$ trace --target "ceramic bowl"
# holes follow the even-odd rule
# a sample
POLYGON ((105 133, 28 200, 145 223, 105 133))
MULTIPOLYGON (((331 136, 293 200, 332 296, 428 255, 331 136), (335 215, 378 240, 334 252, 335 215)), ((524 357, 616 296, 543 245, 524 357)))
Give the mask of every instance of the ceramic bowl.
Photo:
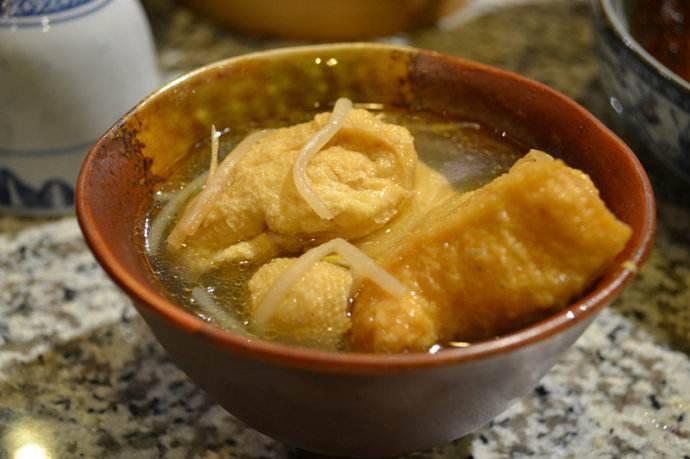
POLYGON ((605 90, 610 97, 611 106, 622 119, 630 132, 642 146, 686 182, 690 184, 690 83, 671 71, 646 51, 632 36, 629 29, 629 17, 635 2, 628 0, 593 0, 594 21, 597 38, 601 80, 605 90))
POLYGON ((352 456, 386 456, 444 444, 480 427, 530 391, 605 305, 614 299, 634 275, 620 265, 623 259, 640 265, 650 247, 654 226, 654 201, 648 179, 633 153, 601 123, 570 99, 538 83, 498 69, 423 50, 372 44, 348 44, 285 49, 235 58, 210 65, 177 80, 136 106, 91 149, 79 176, 76 211, 87 242, 104 269, 130 297, 174 362, 233 415, 260 431, 293 446, 324 453, 352 456), (287 117, 295 110, 313 110, 315 103, 324 106, 341 97, 463 116, 507 131, 531 145, 553 153, 590 175, 610 209, 633 229, 633 235, 619 260, 585 296, 547 319, 498 339, 433 354, 382 355, 322 352, 245 338, 213 327, 172 302, 152 273, 142 249, 143 215, 151 203, 153 187, 172 172, 177 161, 198 141, 207 137, 210 123, 222 126, 287 117))
POLYGON ((349 40, 384 36, 389 35, 432 23, 443 15, 459 8, 467 0, 282 0, 278 9, 274 0, 184 0, 185 4, 211 19, 234 29, 253 34, 273 36, 293 39, 328 40, 349 40))

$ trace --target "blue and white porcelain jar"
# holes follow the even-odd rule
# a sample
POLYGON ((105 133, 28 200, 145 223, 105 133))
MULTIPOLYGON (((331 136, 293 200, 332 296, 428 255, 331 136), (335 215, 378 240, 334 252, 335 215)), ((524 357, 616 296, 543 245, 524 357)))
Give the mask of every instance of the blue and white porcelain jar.
POLYGON ((25 215, 57 215, 71 212, 74 204, 74 185, 84 154, 99 136, 129 108, 159 85, 154 49, 149 26, 137 0, 0 0, 0 211, 25 215))

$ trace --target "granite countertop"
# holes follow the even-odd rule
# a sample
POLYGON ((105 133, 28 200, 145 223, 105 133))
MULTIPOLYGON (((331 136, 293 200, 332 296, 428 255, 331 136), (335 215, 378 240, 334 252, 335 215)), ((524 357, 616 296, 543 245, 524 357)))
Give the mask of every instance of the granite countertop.
MULTIPOLYGON (((244 426, 207 397, 168 358, 129 303, 101 270, 86 248, 74 217, 41 221, 0 217, 0 458, 216 458, 227 457, 272 458, 309 457, 308 453, 292 450, 244 426)), ((690 201, 686 187, 673 183, 664 171, 639 152, 654 181, 660 210, 656 245, 637 278, 616 303, 604 311, 533 392, 476 433, 432 451, 417 453, 410 457, 479 458, 529 457, 646 457, 690 458, 690 201)), ((462 15, 433 28, 389 38, 507 68, 544 82, 575 98, 608 123, 615 124, 598 82, 587 3, 565 0, 508 6, 483 15, 462 15)), ((252 50, 284 46, 290 43, 235 36, 214 26, 168 0, 144 1, 156 38, 161 66, 168 78, 205 63, 252 50)))

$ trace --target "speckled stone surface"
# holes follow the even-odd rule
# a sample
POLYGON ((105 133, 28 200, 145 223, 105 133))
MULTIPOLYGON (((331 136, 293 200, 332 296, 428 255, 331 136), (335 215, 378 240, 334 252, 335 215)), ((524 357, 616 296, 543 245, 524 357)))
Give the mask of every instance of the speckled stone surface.
MULTIPOLYGON (((172 364, 124 296, 109 281, 86 249, 74 218, 39 221, 0 217, 0 458, 34 459, 50 458, 286 458, 311 457, 308 453, 292 450, 242 425, 209 399, 172 364)), ((634 283, 614 305, 606 310, 548 374, 534 392, 474 434, 438 449, 411 455, 418 458, 591 457, 690 458, 690 195, 688 187, 675 183, 640 150, 641 157, 651 173, 659 199, 659 227, 654 251, 634 283)), ((610 125, 616 125, 597 81, 587 3, 564 1, 510 7, 473 19, 449 30, 430 29, 391 38, 508 68, 547 83, 579 100, 610 125)), ((144 3, 152 19, 162 67, 170 77, 207 62, 252 50, 287 45, 283 42, 238 37, 221 30, 166 0, 149 0, 144 3)))

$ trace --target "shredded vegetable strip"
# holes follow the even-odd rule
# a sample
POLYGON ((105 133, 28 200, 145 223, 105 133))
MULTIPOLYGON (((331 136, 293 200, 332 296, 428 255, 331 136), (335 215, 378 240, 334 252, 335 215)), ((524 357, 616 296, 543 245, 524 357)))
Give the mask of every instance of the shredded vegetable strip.
POLYGON ((217 170, 218 164, 219 143, 220 133, 216 130, 215 125, 212 125, 211 136, 211 161, 209 171, 209 180, 211 179, 217 170))
POLYGON ((179 209, 191 196, 199 191, 207 180, 208 174, 209 173, 205 172, 186 185, 183 189, 173 195, 160 211, 152 222, 147 243, 147 249, 150 253, 155 254, 159 248, 163 233, 170 223, 173 216, 178 213, 179 209))
POLYGON ((375 262, 354 246, 343 239, 337 238, 309 250, 300 257, 284 272, 275 281, 258 306, 254 315, 255 322, 260 325, 265 324, 270 318, 291 287, 297 282, 320 260, 331 253, 337 253, 345 262, 349 266, 355 277, 365 277, 374 282, 391 295, 398 297, 404 295, 407 289, 402 283, 379 266, 375 262))
POLYGON ((335 216, 327 207, 312 188, 306 174, 307 165, 314 155, 318 153, 337 133, 341 128, 347 115, 352 108, 352 102, 346 98, 341 98, 337 100, 332 113, 326 125, 313 136, 303 147, 293 166, 293 179, 299 193, 319 217, 326 220, 331 220, 335 216))
POLYGON ((153 199, 158 203, 159 203, 163 204, 167 202, 177 194, 177 192, 164 192, 159 190, 155 193, 154 194, 153 199))
POLYGON ((253 133, 248 136, 239 143, 235 148, 221 163, 213 177, 209 179, 205 187, 194 202, 187 208, 182 217, 168 239, 169 244, 176 246, 181 245, 185 237, 193 233, 200 225, 210 206, 214 204, 213 196, 221 193, 228 184, 230 177, 235 166, 250 150, 253 145, 271 131, 266 130, 253 133))
POLYGON ((243 332, 243 328, 237 320, 227 311, 216 303, 207 290, 201 287, 194 287, 191 292, 191 297, 197 304, 203 313, 207 315, 216 322, 223 328, 227 330, 237 331, 241 333, 243 332))

